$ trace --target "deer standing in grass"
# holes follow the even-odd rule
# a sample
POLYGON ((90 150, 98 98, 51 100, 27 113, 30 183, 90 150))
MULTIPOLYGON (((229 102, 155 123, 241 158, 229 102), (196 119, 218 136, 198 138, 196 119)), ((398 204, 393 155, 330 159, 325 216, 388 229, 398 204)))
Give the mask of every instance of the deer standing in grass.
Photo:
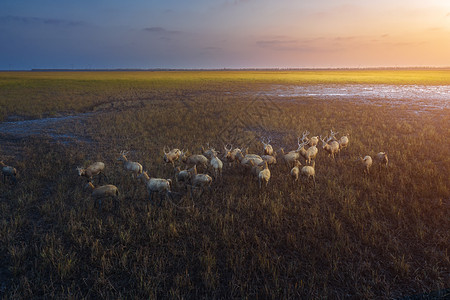
POLYGON ((315 162, 314 160, 310 166, 304 166, 301 170, 301 172, 302 176, 306 177, 306 181, 307 180, 310 178, 314 179, 313 180, 314 187, 316 186, 315 175, 315 162))
MULTIPOLYGON (((262 155, 261 157, 263 161, 263 162, 267 162, 268 165, 273 165, 277 163, 276 157, 275 156, 277 155, 275 151, 273 154, 273 156, 271 155, 262 155)), ((260 165, 263 164, 262 162, 260 165)))
POLYGON ((81 176, 85 177, 89 180, 87 181, 92 181, 93 177, 98 175, 98 182, 100 182, 101 176, 105 177, 107 180, 107 177, 103 172, 105 168, 105 164, 102 162, 96 162, 85 168, 81 167, 77 167, 76 170, 78 171, 78 175, 81 176))
POLYGON ((128 161, 128 160, 126 156, 129 153, 125 151, 121 151, 120 153, 120 157, 116 160, 124 162, 123 163, 124 169, 132 174, 133 179, 135 175, 138 175, 142 173, 143 172, 143 168, 141 164, 137 162, 128 161))
POLYGON ((334 137, 329 137, 326 141, 320 137, 321 140, 323 144, 322 145, 323 149, 328 152, 329 156, 330 156, 334 159, 335 159, 335 155, 339 152, 340 147, 338 141, 332 138, 334 137))
POLYGON ((341 137, 338 142, 341 150, 342 149, 343 149, 347 147, 349 143, 349 137, 348 139, 349 134, 347 132, 347 134, 341 137))
POLYGON ((261 190, 263 182, 265 183, 265 186, 267 186, 271 176, 271 173, 268 167, 267 162, 265 162, 264 165, 264 169, 259 172, 258 177, 259 187, 261 190))
POLYGON ((386 169, 388 166, 388 157, 386 152, 379 152, 375 157, 376 160, 379 164, 381 168, 381 164, 382 166, 383 164, 386 169))
POLYGON ((238 148, 232 149, 232 145, 229 145, 229 147, 228 144, 224 146, 224 148, 225 152, 223 158, 225 160, 229 163, 230 168, 232 164, 233 163, 235 162, 237 158, 236 157, 237 153, 240 153, 242 149, 238 148))
POLYGON ((213 167, 215 174, 215 178, 222 177, 222 173, 223 163, 217 156, 217 153, 213 153, 213 155, 210 161, 210 165, 213 167))
POLYGON ((368 155, 363 158, 360 156, 359 158, 364 169, 364 174, 370 175, 370 167, 372 166, 373 162, 372 157, 368 155))
POLYGON ((199 154, 195 154, 188 156, 187 157, 188 152, 186 151, 187 152, 182 151, 181 158, 182 162, 191 167, 195 165, 197 165, 195 166, 201 165, 206 169, 207 169, 208 159, 203 155, 199 154))
POLYGON ((93 182, 88 182, 85 187, 85 189, 89 189, 93 192, 91 192, 91 196, 94 200, 94 206, 95 208, 95 203, 98 202, 99 208, 101 211, 101 207, 102 199, 109 197, 113 197, 115 201, 115 205, 117 209, 118 204, 118 200, 119 192, 117 187, 113 185, 105 185, 96 187, 91 183, 93 182))
POLYGON ((152 204, 153 204, 153 200, 152 199, 153 193, 159 193, 160 197, 160 200, 159 205, 160 207, 164 198, 167 198, 167 196, 172 197, 171 191, 171 187, 172 181, 169 179, 154 178, 150 178, 147 172, 147 171, 143 172, 138 177, 138 179, 141 179, 146 185, 147 190, 149 194, 149 199, 152 204))
POLYGON ((264 154, 272 156, 274 151, 273 152, 273 148, 270 144, 271 140, 270 138, 264 138, 264 136, 261 140, 262 144, 263 144, 264 154))
POLYGON ((189 170, 190 174, 190 179, 191 187, 190 194, 192 199, 193 197, 193 189, 196 188, 201 188, 201 192, 199 196, 197 197, 200 197, 203 193, 206 186, 211 192, 212 177, 206 174, 199 174, 198 175, 196 166, 193 167, 193 168, 189 170))
POLYGON ((8 178, 15 184, 17 181, 17 177, 18 173, 16 169, 16 168, 7 165, 2 161, 0 161, 0 165, 3 178, 3 182, 5 185, 6 181, 6 178, 8 178))
POLYGON ((300 172, 300 168, 302 164, 297 160, 294 163, 294 167, 292 168, 290 172, 291 177, 295 183, 296 182, 297 182, 299 178, 300 172))
POLYGON ((182 152, 181 153, 180 149, 175 148, 171 150, 168 147, 164 146, 163 151, 164 152, 164 156, 163 158, 166 163, 171 163, 174 168, 174 163, 179 159, 182 152), (170 151, 166 151, 166 148, 168 150, 170 151))
POLYGON ((205 147, 203 145, 201 148, 203 155, 209 159, 212 159, 214 155, 215 156, 216 156, 220 153, 214 149, 215 148, 209 146, 209 141, 207 144, 207 148, 203 148, 205 147))
POLYGON ((314 136, 310 138, 306 137, 311 133, 308 131, 304 131, 302 140, 306 141, 306 145, 310 147, 315 146, 317 145, 319 141, 319 137, 318 136, 314 136))
POLYGON ((280 153, 283 160, 288 167, 288 168, 292 168, 294 165, 296 160, 298 160, 301 154, 301 149, 303 148, 304 144, 300 142, 300 137, 298 137, 297 140, 298 147, 297 150, 293 150, 287 153, 285 153, 283 148, 280 148, 280 153))

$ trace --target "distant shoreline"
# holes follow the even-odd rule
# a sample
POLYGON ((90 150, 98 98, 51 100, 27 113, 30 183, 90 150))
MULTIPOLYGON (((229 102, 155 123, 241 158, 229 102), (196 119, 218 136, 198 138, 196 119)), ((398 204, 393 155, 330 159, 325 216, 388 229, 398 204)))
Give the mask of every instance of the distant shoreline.
POLYGON ((383 67, 339 68, 220 68, 194 68, 188 69, 178 68, 152 68, 146 69, 134 68, 94 69, 68 69, 64 68, 48 69, 35 69, 13 70, 0 70, 0 72, 171 72, 184 71, 188 72, 203 71, 351 71, 355 70, 360 71, 369 70, 450 70, 450 66, 446 67, 383 67))

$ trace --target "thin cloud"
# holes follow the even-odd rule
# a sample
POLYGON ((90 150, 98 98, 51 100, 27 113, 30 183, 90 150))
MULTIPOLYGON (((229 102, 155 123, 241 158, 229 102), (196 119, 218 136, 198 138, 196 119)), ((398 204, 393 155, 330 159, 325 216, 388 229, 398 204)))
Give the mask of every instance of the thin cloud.
POLYGON ((311 43, 305 43, 303 40, 302 42, 298 40, 293 39, 287 40, 280 40, 275 39, 271 40, 260 40, 256 41, 256 45, 261 48, 264 48, 277 51, 296 52, 314 52, 320 50, 315 45, 311 45, 311 43))
POLYGON ((227 1, 223 3, 224 6, 238 6, 238 5, 250 2, 252 0, 235 0, 231 1, 227 1))
POLYGON ((336 41, 349 41, 354 40, 358 37, 353 36, 343 37, 339 36, 333 39, 336 41))
POLYGON ((260 47, 268 47, 272 48, 274 47, 285 46, 290 44, 294 44, 298 42, 297 40, 278 40, 274 39, 276 40, 260 40, 256 41, 256 45, 260 47))
POLYGON ((141 29, 146 32, 160 34, 179 34, 182 32, 180 31, 172 30, 168 30, 162 27, 148 27, 141 29))
POLYGON ((49 18, 32 17, 14 16, 8 15, 10 16, 6 16, 0 17, 0 22, 9 23, 19 23, 25 25, 32 25, 41 24, 60 27, 61 26, 74 27, 86 25, 86 23, 79 21, 61 19, 49 18))

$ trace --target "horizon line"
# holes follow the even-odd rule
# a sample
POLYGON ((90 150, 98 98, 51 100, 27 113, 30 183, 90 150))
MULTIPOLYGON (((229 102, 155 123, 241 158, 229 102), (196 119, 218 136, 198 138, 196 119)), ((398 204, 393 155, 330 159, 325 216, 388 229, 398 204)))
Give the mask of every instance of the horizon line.
POLYGON ((421 69, 423 70, 430 69, 445 70, 450 69, 450 66, 415 66, 393 67, 386 66, 382 67, 318 67, 292 68, 288 67, 284 68, 275 67, 261 68, 192 68, 42 68, 20 69, 14 70, 0 69, 0 72, 72 72, 97 72, 108 71, 112 72, 125 71, 140 71, 144 72, 167 71, 301 71, 346 70, 417 70, 421 69))

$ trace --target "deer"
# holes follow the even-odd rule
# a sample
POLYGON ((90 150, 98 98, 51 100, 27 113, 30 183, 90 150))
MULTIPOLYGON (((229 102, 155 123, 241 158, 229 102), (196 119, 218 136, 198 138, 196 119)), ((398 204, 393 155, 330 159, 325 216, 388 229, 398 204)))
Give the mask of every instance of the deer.
POLYGON ((193 168, 189 170, 189 171, 191 178, 190 180, 191 186, 190 194, 192 199, 193 197, 192 189, 196 188, 200 188, 202 189, 201 193, 199 197, 203 194, 205 186, 206 187, 211 191, 212 178, 209 175, 205 174, 199 174, 198 175, 196 166, 193 167, 193 168))
POLYGON ((253 161, 250 161, 251 170, 251 174, 255 176, 257 179, 261 170, 262 171, 264 168, 264 162, 261 166, 261 164, 256 165, 253 161))
POLYGON ((225 160, 229 163, 230 168, 232 164, 233 163, 236 161, 236 155, 241 152, 241 149, 238 148, 232 149, 232 145, 229 145, 229 147, 227 143, 227 145, 224 145, 224 150, 225 150, 223 158, 225 160))
POLYGON ((18 172, 17 172, 16 168, 7 165, 2 161, 0 161, 1 172, 2 172, 3 177, 3 181, 4 185, 6 182, 6 178, 8 178, 15 184, 17 181, 18 172))
POLYGON ((174 163, 179 159, 182 152, 181 153, 180 149, 175 148, 171 150, 166 146, 163 147, 164 157, 163 158, 166 163, 171 163, 174 168, 174 163), (166 149, 168 150, 170 151, 166 151, 166 149))
POLYGON ((206 170, 207 168, 208 159, 203 155, 199 154, 195 154, 188 156, 187 157, 188 152, 182 151, 181 155, 181 159, 183 163, 185 163, 187 166, 202 165, 206 170))
POLYGON ((349 137, 348 139, 349 134, 347 132, 347 134, 341 137, 338 141, 340 149, 343 149, 347 147, 349 143, 349 137))
POLYGON ((271 140, 272 139, 268 138, 267 139, 263 137, 261 140, 262 144, 264 145, 263 150, 264 148, 264 154, 272 156, 274 151, 273 152, 273 148, 270 144, 271 140))
POLYGON ((316 186, 315 175, 315 160, 314 162, 313 160, 311 165, 304 166, 301 170, 301 173, 304 178, 305 176, 307 181, 310 177, 313 179, 314 187, 316 186))
POLYGON ((88 168, 78 167, 76 169, 77 171, 79 176, 87 177, 88 181, 92 181, 93 177, 98 175, 99 177, 98 183, 99 181, 100 183, 101 176, 105 177, 107 181, 108 180, 106 175, 103 172, 105 168, 105 164, 102 162, 96 162, 86 167, 88 168))
POLYGON ((135 175, 137 175, 142 174, 143 170, 143 168, 141 164, 137 162, 128 161, 126 155, 128 155, 128 152, 126 151, 121 151, 120 154, 119 158, 116 160, 124 162, 123 163, 124 169, 132 174, 133 179, 135 175))
POLYGON ((372 165, 373 161, 371 157, 371 156, 368 155, 363 158, 360 155, 359 160, 361 161, 362 165, 364 168, 364 174, 370 175, 370 168, 372 165))
POLYGON ((301 150, 304 146, 304 144, 300 142, 300 137, 298 137, 297 140, 298 146, 297 150, 294 150, 287 153, 284 152, 284 148, 280 148, 280 153, 286 165, 290 168, 294 165, 295 161, 299 159, 301 150))
POLYGON ((303 157, 305 159, 306 163, 310 164, 312 159, 315 159, 318 153, 318 150, 316 146, 317 142, 314 142, 309 148, 305 150, 304 146, 312 143, 309 142, 313 139, 308 139, 307 136, 310 133, 307 131, 303 133, 302 142, 300 145, 299 141, 299 137, 298 140, 299 148, 299 152, 303 157))
POLYGON ((223 163, 217 156, 217 153, 213 153, 213 155, 210 161, 210 165, 213 167, 215 174, 215 175, 216 180, 219 176, 222 177, 222 173, 223 163))
POLYGON ((260 190, 262 187, 262 183, 265 182, 265 186, 267 187, 269 181, 271 176, 271 173, 268 167, 268 165, 266 161, 264 164, 264 169, 259 172, 258 177, 259 186, 260 190))
POLYGON ((319 141, 319 137, 318 136, 314 136, 309 139, 309 138, 306 136, 310 134, 309 131, 304 131, 302 140, 304 140, 308 143, 305 144, 310 147, 312 146, 316 146, 317 145, 319 141))
POLYGON ((153 204, 152 197, 154 192, 159 193, 160 197, 159 207, 160 206, 161 206, 163 199, 168 197, 172 198, 171 189, 172 181, 171 179, 151 178, 149 176, 147 171, 143 171, 138 177, 138 179, 141 179, 146 185, 147 190, 149 194, 149 199, 152 204, 153 204))
POLYGON ((277 155, 276 152, 273 152, 273 155, 262 155, 261 158, 263 161, 263 163, 260 163, 260 165, 264 163, 265 162, 267 162, 268 165, 273 165, 277 163, 276 157, 275 156, 277 155))
POLYGON ((213 148, 209 146, 209 142, 208 141, 207 146, 206 150, 203 146, 201 148, 203 155, 209 159, 213 159, 211 158, 215 155, 216 157, 219 153, 213 148))
POLYGON ((236 157, 239 161, 242 166, 247 167, 251 167, 250 162, 251 161, 256 165, 263 163, 263 159, 259 155, 255 154, 247 154, 247 147, 236 154, 236 157))
POLYGON ((330 130, 330 141, 338 141, 338 138, 337 140, 336 136, 338 133, 339 132, 335 132, 332 130, 330 130))
POLYGON ((84 186, 85 190, 89 189, 93 192, 91 192, 91 196, 94 200, 94 206, 95 208, 95 204, 98 200, 99 210, 101 210, 101 203, 102 199, 109 197, 113 197, 115 200, 116 206, 117 208, 118 201, 117 197, 119 196, 119 192, 117 187, 113 185, 104 185, 96 187, 90 181, 84 186))
POLYGON ((335 155, 339 152, 339 145, 338 141, 337 141, 331 137, 328 138, 326 142, 321 136, 320 139, 321 140, 323 144, 322 145, 323 149, 328 152, 329 156, 330 156, 334 159, 335 159, 335 155))
POLYGON ((175 167, 174 169, 175 175, 175 179, 177 184, 181 182, 187 183, 189 181, 190 177, 189 171, 187 169, 181 170, 181 168, 179 167, 175 167))
POLYGON ((381 169, 381 167, 383 164, 386 169, 388 166, 388 157, 386 152, 379 152, 375 157, 375 158, 381 169))
POLYGON ((297 182, 299 178, 301 164, 300 161, 296 160, 295 159, 294 165, 295 166, 291 169, 290 174, 294 182, 297 182))

